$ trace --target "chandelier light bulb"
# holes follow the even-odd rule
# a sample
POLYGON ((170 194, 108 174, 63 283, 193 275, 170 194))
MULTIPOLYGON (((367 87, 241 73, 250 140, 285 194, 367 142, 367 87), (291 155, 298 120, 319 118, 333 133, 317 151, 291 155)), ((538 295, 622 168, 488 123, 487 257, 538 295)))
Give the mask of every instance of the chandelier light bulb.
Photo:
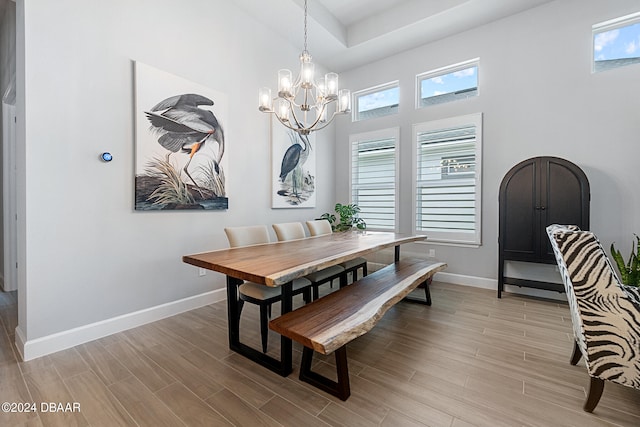
POLYGON ((271 108, 272 102, 271 93, 271 89, 264 87, 259 90, 259 110, 263 112, 267 112, 272 111, 271 108))
POLYGON ((323 109, 318 110, 318 121, 321 123, 325 123, 327 119, 327 115, 326 108, 321 108, 323 109))
POLYGON ((278 84, 279 82, 278 91, 278 96, 282 98, 292 97, 292 74, 290 70, 286 69, 282 69, 278 71, 278 84))
POLYGON ((302 82, 301 87, 305 89, 311 89, 314 84, 314 64, 311 62, 302 62, 302 82))
POLYGON ((325 86, 324 81, 320 81, 317 85, 316 96, 316 104, 321 105, 323 101, 326 94, 326 90, 325 86))
POLYGON ((348 113, 350 110, 350 91, 346 89, 341 89, 339 95, 339 105, 338 109, 340 113, 348 113))
POLYGON ((325 75, 326 89, 326 97, 329 99, 336 99, 338 92, 338 74, 332 72, 325 75))
POLYGON ((290 112, 289 105, 284 101, 280 101, 278 111, 279 109, 279 113, 278 115, 281 120, 287 122, 289 121, 288 116, 289 118, 289 110, 290 112))

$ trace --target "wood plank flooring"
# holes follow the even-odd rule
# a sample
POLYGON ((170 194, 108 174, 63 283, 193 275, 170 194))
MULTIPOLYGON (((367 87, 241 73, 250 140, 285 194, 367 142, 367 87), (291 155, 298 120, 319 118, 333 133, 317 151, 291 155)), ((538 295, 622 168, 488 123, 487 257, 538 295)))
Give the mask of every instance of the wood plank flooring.
MULTIPOLYGON (((566 304, 505 293, 500 301, 492 291, 435 282, 432 287, 433 307, 403 301, 390 310, 373 330, 348 345, 352 395, 345 403, 297 380, 301 348, 294 342, 294 373, 285 379, 231 352, 227 347, 225 302, 218 303, 27 362, 18 362, 13 344, 16 312, 15 293, 0 294, 0 402, 36 402, 38 413, 0 413, 0 426, 10 426, 398 426, 468 427, 473 426, 640 426, 640 391, 607 382, 602 399, 592 415, 581 411, 589 381, 584 365, 572 366, 568 363, 572 348, 570 316, 566 304), (80 403, 80 412, 42 412, 41 402, 80 403)), ((245 303, 242 321, 242 340, 259 348, 258 307, 245 303)), ((334 375, 333 355, 317 358, 314 369, 326 375, 334 375)), ((271 331, 268 354, 278 356, 279 338, 271 331)))

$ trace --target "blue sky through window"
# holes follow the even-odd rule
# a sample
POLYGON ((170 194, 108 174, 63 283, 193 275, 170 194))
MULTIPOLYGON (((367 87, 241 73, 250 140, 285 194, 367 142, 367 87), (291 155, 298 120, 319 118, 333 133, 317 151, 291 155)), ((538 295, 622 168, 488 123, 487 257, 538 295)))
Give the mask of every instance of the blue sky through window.
POLYGON ((640 22, 631 25, 598 33, 594 35, 594 59, 597 61, 628 58, 640 58, 640 22))
POLYGON ((467 89, 477 88, 477 66, 474 66, 446 74, 427 79, 421 81, 421 98, 426 98, 456 92, 467 89))
POLYGON ((363 112, 375 109, 399 104, 399 88, 398 86, 386 89, 358 97, 358 112, 363 112))

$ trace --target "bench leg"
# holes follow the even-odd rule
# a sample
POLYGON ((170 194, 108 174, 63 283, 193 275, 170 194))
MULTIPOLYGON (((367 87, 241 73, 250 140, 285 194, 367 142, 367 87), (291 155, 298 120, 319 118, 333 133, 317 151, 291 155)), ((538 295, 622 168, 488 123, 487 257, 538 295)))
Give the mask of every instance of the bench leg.
POLYGON ((335 351, 335 357, 337 369, 337 382, 312 371, 311 366, 314 351, 307 347, 303 347, 303 351, 299 379, 312 385, 326 392, 339 398, 344 401, 350 396, 350 388, 346 349, 346 344, 335 351))
POLYGON ((422 300, 418 298, 414 298, 406 297, 403 299, 406 301, 413 302, 430 306, 432 305, 432 300, 431 298, 429 286, 432 280, 431 276, 418 286, 420 288, 424 288, 425 292, 425 299, 423 302, 422 300))
POLYGON ((429 286, 432 280, 431 277, 424 282, 425 296, 425 301, 426 305, 430 306, 433 304, 432 303, 429 286))

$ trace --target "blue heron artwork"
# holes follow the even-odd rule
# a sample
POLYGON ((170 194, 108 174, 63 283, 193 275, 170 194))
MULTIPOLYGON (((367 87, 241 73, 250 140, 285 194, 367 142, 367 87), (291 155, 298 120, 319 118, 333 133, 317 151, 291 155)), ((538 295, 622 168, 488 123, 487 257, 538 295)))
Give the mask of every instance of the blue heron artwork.
POLYGON ((225 95, 136 61, 136 177, 135 210, 218 209, 228 209, 228 200, 225 190, 225 166, 224 162, 225 136, 223 125, 226 118, 227 99, 225 95))
POLYGON ((279 125, 279 123, 272 123, 272 155, 273 185, 272 208, 294 208, 315 207, 315 167, 314 138, 313 134, 303 135, 279 125))

